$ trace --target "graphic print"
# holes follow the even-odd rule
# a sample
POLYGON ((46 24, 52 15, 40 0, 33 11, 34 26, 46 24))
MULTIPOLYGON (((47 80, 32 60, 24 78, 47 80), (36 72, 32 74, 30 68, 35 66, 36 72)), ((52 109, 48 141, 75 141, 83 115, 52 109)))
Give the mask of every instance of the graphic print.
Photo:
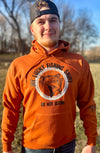
POLYGON ((51 67, 47 68, 46 68, 39 72, 36 78, 35 79, 35 86, 37 91, 44 99, 51 100, 56 100, 62 97, 65 93, 68 87, 68 81, 67 77, 63 71, 57 68, 51 67))

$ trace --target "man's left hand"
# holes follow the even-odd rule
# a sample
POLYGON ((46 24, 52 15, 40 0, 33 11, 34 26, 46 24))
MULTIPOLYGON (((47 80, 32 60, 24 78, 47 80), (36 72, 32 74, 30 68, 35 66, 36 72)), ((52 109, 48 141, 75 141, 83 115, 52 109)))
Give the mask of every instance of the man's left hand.
POLYGON ((95 153, 96 147, 94 146, 87 145, 83 148, 82 153, 95 153))

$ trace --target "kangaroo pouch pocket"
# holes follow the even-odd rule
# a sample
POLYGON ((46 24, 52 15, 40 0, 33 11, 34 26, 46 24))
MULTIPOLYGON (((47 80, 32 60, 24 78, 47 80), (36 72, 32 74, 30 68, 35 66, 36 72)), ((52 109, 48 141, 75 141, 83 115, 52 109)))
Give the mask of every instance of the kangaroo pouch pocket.
POLYGON ((30 140, 40 144, 41 142, 41 146, 43 143, 43 146, 48 146, 50 144, 54 146, 55 144, 60 143, 65 140, 70 139, 73 135, 74 134, 75 136, 74 130, 73 121, 71 117, 70 116, 66 116, 66 114, 64 113, 60 114, 56 114, 52 115, 47 114, 43 115, 45 114, 37 114, 36 121, 35 121, 30 133, 30 140))

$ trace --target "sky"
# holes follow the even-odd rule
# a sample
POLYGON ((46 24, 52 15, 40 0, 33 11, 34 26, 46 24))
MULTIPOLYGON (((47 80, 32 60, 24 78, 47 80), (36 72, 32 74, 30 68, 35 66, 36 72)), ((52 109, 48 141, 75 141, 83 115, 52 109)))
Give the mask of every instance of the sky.
MULTIPOLYGON (((97 28, 99 35, 100 36, 100 0, 64 0, 66 4, 70 4, 73 8, 74 6, 74 8, 76 12, 77 13, 79 9, 84 9, 85 8, 89 10, 90 12, 91 14, 92 12, 92 19, 91 19, 93 23, 94 23, 97 28)), ((96 44, 99 46, 100 46, 100 38, 99 36, 96 44)), ((56 1, 55 2, 56 4, 56 1)))
POLYGON ((69 3, 70 4, 74 7, 76 11, 83 8, 88 8, 86 9, 90 10, 91 14, 92 12, 93 18, 92 19, 94 23, 99 29, 100 32, 100 0, 65 0, 65 3, 69 3))

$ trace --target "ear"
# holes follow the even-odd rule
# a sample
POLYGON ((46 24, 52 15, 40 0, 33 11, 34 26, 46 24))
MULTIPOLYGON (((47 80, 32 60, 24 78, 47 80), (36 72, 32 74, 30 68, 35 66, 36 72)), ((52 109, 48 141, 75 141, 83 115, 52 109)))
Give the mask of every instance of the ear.
POLYGON ((30 24, 30 29, 33 35, 34 35, 34 31, 32 27, 31 26, 30 24))

